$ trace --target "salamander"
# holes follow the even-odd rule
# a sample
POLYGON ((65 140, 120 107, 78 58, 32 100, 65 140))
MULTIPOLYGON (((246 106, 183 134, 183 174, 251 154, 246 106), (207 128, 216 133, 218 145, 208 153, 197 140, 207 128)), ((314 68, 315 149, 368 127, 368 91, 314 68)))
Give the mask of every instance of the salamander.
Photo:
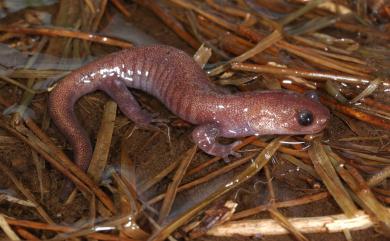
POLYGON ((128 88, 138 89, 148 93, 157 98, 173 113, 184 120, 196 125, 192 133, 192 138, 199 148, 209 154, 227 159, 229 155, 238 155, 232 149, 241 142, 237 141, 227 145, 218 143, 218 137, 234 138, 255 135, 267 135, 271 134, 288 135, 312 134, 322 131, 325 127, 329 119, 330 113, 313 95, 306 95, 284 90, 277 90, 242 92, 230 94, 213 84, 198 64, 186 53, 173 47, 161 45, 153 45, 119 51, 96 60, 74 71, 60 81, 49 95, 49 112, 56 126, 70 143, 74 153, 74 160, 84 171, 88 167, 92 154, 92 147, 89 137, 78 121, 74 112, 74 106, 79 98, 89 93, 100 90, 106 93, 117 103, 120 110, 124 115, 136 123, 144 125, 153 122, 152 115, 141 108, 128 88))

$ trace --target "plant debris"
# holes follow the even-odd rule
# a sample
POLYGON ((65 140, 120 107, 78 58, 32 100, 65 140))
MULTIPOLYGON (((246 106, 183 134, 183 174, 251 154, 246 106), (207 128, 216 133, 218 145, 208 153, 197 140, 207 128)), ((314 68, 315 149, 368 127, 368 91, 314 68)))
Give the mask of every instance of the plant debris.
POLYGON ((14 240, 66 240, 70 239, 154 241, 164 240, 215 239, 240 240, 244 236, 264 239, 283 234, 283 240, 366 240, 378 241, 390 238, 390 77, 390 2, 375 0, 348 1, 296 0, 259 1, 247 0, 159 0, 113 1, 101 0, 4 1, 0 1, 0 161, 0 238, 14 240), (121 49, 135 47, 144 36, 184 50, 190 54, 209 76, 210 81, 225 87, 227 92, 284 89, 301 93, 317 91, 320 101, 330 109, 332 118, 326 130, 316 135, 298 136, 248 136, 235 149, 241 156, 232 158, 229 163, 222 162, 220 157, 211 157, 196 148, 190 140, 192 126, 171 113, 152 97, 134 90, 136 98, 145 109, 158 114, 158 122, 153 126, 137 126, 121 114, 116 104, 100 92, 83 97, 76 106, 76 112, 94 143, 93 159, 87 173, 82 172, 69 158, 72 152, 67 142, 52 124, 48 113, 47 98, 57 81, 91 60, 121 49), (77 189, 66 200, 61 199, 63 187, 72 182, 77 189), (119 25, 138 27, 133 35, 119 25), (126 25, 112 23, 119 16, 126 25))

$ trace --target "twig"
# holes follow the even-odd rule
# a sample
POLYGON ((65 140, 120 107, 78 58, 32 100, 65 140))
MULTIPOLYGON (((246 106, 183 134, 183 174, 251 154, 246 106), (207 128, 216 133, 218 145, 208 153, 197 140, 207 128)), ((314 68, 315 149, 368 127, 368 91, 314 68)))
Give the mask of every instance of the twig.
POLYGON ((105 167, 107 163, 112 137, 116 115, 117 109, 117 104, 112 101, 108 101, 105 105, 100 127, 97 135, 97 139, 95 147, 91 161, 87 172, 90 177, 97 183, 99 183, 105 167))
MULTIPOLYGON (((353 217, 349 218, 344 214, 316 217, 294 218, 288 218, 289 222, 298 230, 303 233, 332 233, 341 232, 344 230, 349 230, 353 231, 365 229, 372 227, 376 222, 369 216, 362 211, 358 211, 353 217)), ((209 235, 216 236, 232 236, 236 235, 247 236, 253 236, 264 235, 268 236, 288 234, 288 230, 284 228, 274 220, 267 219, 263 220, 248 220, 227 222, 219 226, 214 227, 206 233, 209 235)), ((386 211, 390 212, 389 207, 386 211)))

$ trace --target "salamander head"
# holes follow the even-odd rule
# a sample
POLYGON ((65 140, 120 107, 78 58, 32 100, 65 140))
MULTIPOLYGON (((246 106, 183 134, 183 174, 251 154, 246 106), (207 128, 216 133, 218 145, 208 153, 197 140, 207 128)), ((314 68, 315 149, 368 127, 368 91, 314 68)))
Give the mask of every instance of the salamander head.
POLYGON ((287 91, 272 91, 264 93, 262 97, 257 97, 258 101, 251 101, 256 107, 252 106, 252 110, 248 116, 249 121, 248 123, 254 134, 262 135, 267 134, 283 134, 287 135, 304 134, 313 134, 322 131, 326 126, 330 118, 330 113, 328 109, 320 103, 316 94, 310 93, 303 95, 287 91))

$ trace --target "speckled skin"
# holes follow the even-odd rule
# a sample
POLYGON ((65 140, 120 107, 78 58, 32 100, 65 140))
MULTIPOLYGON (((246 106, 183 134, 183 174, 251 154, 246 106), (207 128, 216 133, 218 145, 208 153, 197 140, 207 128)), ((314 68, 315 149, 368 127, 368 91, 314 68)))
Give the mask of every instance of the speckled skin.
POLYGON ((79 98, 88 93, 98 90, 106 92, 118 105, 123 114, 135 122, 141 124, 146 124, 152 121, 150 114, 143 111, 128 89, 128 87, 142 90, 154 96, 164 103, 172 112, 181 118, 198 126, 194 129, 192 137, 195 143, 203 150, 209 154, 226 158, 230 155, 235 154, 231 149, 240 142, 229 145, 219 144, 215 139, 219 137, 240 137, 252 135, 279 134, 312 134, 320 131, 325 127, 329 117, 329 111, 319 103, 306 96, 286 91, 269 91, 238 93, 233 95, 224 93, 211 83, 204 72, 192 58, 182 51, 169 46, 155 45, 125 50, 103 57, 75 71, 59 82, 50 95, 49 103, 51 116, 58 128, 65 136, 73 148, 75 161, 82 169, 86 170, 92 155, 91 143, 87 134, 77 120, 74 111, 74 104, 79 98), (303 109, 311 112, 314 118, 313 123, 307 126, 300 125, 297 120, 297 113, 303 109))

